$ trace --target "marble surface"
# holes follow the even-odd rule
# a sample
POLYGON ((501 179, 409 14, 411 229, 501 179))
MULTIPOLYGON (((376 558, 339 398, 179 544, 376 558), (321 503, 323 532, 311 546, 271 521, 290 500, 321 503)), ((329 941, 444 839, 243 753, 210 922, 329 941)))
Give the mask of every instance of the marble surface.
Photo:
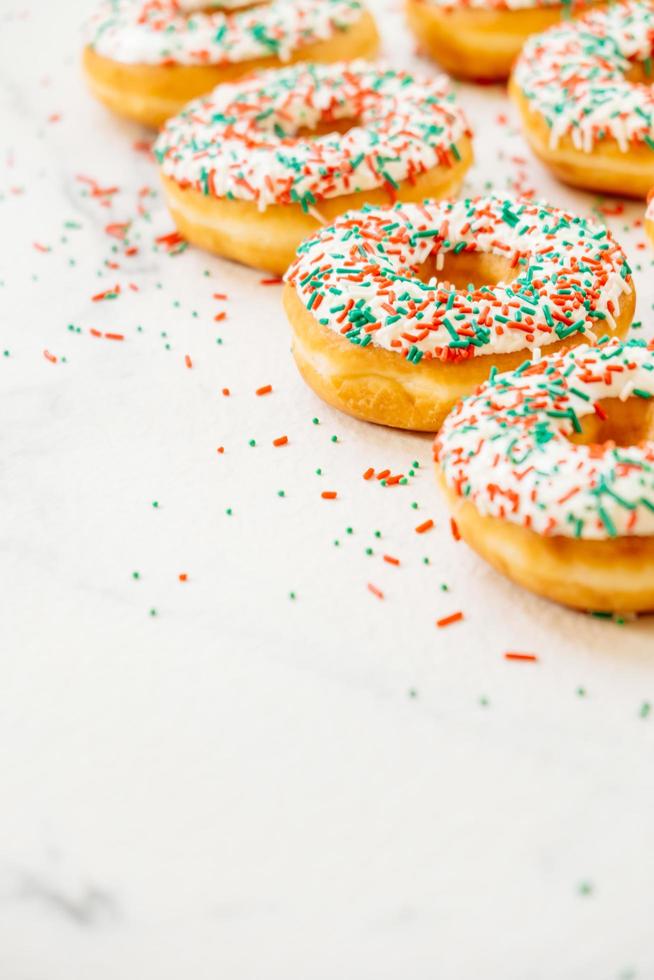
MULTIPOLYGON (((430 439, 366 426, 326 408, 302 384, 293 366, 278 287, 261 285, 261 275, 188 249, 172 255, 158 237, 171 232, 142 130, 109 117, 84 91, 78 61, 84 1, 0 0, 1 221, 0 274, 0 595, 0 977, 4 980, 216 980, 491 980, 629 980, 654 977, 652 934, 654 757, 654 624, 647 619, 621 624, 567 612, 514 588, 453 539, 430 469, 430 439), (419 461, 407 486, 388 488, 360 478, 368 466, 406 473, 419 461), (535 652, 537 664, 508 663, 506 650, 535 652), (439 631, 434 620, 459 609, 465 620, 439 631), (422 537, 413 528, 431 516, 437 527, 422 537), (117 299, 91 300, 119 283, 117 299), (324 488, 339 491, 335 502, 320 499, 324 488), (132 256, 118 236, 125 221, 132 256)), ((475 129, 477 161, 466 187, 527 189, 588 215, 600 202, 554 184, 528 153, 501 88, 460 88, 475 129)), ((605 201, 603 214, 635 262, 642 335, 652 327, 652 260, 637 222, 643 207, 605 201)), ((416 62, 398 11, 379 0, 376 7, 393 64, 416 62)))

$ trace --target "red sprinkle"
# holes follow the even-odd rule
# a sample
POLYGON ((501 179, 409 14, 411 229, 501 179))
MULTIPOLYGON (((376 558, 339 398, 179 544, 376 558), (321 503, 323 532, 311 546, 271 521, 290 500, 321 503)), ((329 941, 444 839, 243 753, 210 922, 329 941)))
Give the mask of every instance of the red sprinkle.
POLYGON ((454 613, 440 619, 436 621, 436 626, 440 628, 448 626, 456 622, 463 620, 464 616, 463 612, 459 611, 454 613))
POLYGON ((374 468, 370 467, 363 473, 363 479, 366 480, 370 480, 374 475, 374 468))
POLYGON ((230 389, 228 388, 223 388, 222 391, 223 396, 230 396, 230 389))
POLYGON ((419 525, 415 529, 416 533, 422 534, 434 527, 434 521, 431 519, 429 519, 419 525))
POLYGON ((191 357, 187 354, 186 354, 184 359, 186 367, 190 369, 193 366, 192 363, 191 357))
POLYGON ((43 355, 46 359, 52 363, 57 363, 57 357, 46 350, 44 350, 43 355))
POLYGON ((374 585, 372 583, 368 583, 367 586, 368 590, 379 599, 384 599, 384 593, 374 585))
POLYGON ((516 661, 537 662, 539 658, 534 654, 529 653, 511 652, 505 652, 504 657, 508 660, 516 661))
POLYGON ((262 396, 268 394, 272 392, 272 385, 268 384, 257 389, 254 393, 258 396, 262 396))
POLYGON ((456 521, 452 516, 450 522, 451 533, 455 541, 459 541, 461 539, 461 535, 456 521))
POLYGON ((187 573, 180 573, 178 577, 180 582, 186 582, 188 578, 188 577, 187 573))
POLYGON ((331 500, 336 499, 337 495, 337 491, 323 491, 321 494, 321 498, 331 500))
POLYGON ((388 563, 395 566, 399 566, 401 561, 397 558, 390 555, 383 555, 383 560, 388 563))
POLYGON ((288 438, 285 434, 273 440, 273 446, 277 447, 285 445, 288 443, 288 438))

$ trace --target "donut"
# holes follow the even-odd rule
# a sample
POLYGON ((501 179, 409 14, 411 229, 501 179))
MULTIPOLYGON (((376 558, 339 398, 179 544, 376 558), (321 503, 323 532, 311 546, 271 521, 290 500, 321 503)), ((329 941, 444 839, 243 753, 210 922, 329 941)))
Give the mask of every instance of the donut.
POLYGON ((528 36, 541 32, 560 21, 563 15, 570 16, 589 5, 583 2, 563 3, 558 0, 407 0, 406 6, 407 20, 422 50, 441 64, 448 72, 456 77, 478 81, 499 81, 508 78, 513 63, 528 36))
POLYGON ((611 337, 594 346, 586 344, 493 377, 446 418, 434 446, 438 475, 461 536, 483 557, 508 577, 538 594, 574 608, 606 612, 652 611, 654 604, 654 344, 611 337))
POLYGON ((652 244, 654 245, 654 188, 648 196, 648 202, 644 220, 645 230, 652 244))
POLYGON ((591 190, 643 198, 654 184, 654 95, 651 87, 654 38, 654 7, 651 3, 629 2, 613 4, 587 13, 578 20, 562 24, 528 40, 516 64, 510 88, 521 115, 524 132, 533 150, 559 179, 569 184, 591 190))
POLYGON ((298 256, 286 275, 284 301, 293 336, 293 354, 303 378, 326 402, 358 418, 395 427, 435 432, 458 399, 474 390, 494 369, 513 370, 541 346, 553 350, 595 336, 595 331, 623 336, 629 326, 635 309, 635 294, 625 254, 604 227, 545 205, 496 196, 457 201, 399 204, 391 209, 369 208, 345 215, 301 245, 298 256))
POLYGON ((330 62, 376 55, 379 40, 374 20, 359 0, 273 0, 244 8, 243 0, 223 0, 219 3, 202 3, 197 0, 104 0, 87 25, 83 64, 92 94, 116 113, 155 128, 182 109, 187 102, 212 90, 216 85, 229 82, 255 71, 297 61, 330 62))
POLYGON ((406 73, 358 62, 329 65, 300 65, 269 71, 218 89, 194 103, 166 124, 155 146, 169 208, 180 232, 188 241, 221 255, 280 275, 287 269, 301 240, 344 211, 368 202, 375 204, 455 194, 472 159, 470 133, 462 112, 453 103, 445 77, 419 80, 406 73))

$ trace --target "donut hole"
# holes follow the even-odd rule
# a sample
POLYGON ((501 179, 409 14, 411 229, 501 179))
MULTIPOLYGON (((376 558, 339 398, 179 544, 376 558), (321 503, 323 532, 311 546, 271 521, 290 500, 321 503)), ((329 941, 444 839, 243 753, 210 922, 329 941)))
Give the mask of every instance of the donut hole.
POLYGON ((314 127, 304 126, 299 127, 292 135, 293 138, 315 139, 327 134, 336 133, 344 134, 356 126, 361 125, 361 120, 357 117, 353 116, 351 117, 319 119, 314 127))
POLYGON ((569 436, 570 441, 576 444, 601 446, 602 448, 634 446, 654 440, 654 400, 633 396, 623 401, 618 398, 601 399, 598 403, 600 411, 606 418, 598 414, 586 415, 580 421, 582 431, 569 436))
POLYGON ((434 278, 443 286, 449 285, 460 291, 478 290, 484 287, 493 288, 502 283, 509 283, 523 271, 521 266, 511 264, 506 258, 491 253, 479 252, 462 252, 457 254, 452 251, 431 254, 417 269, 417 276, 423 283, 430 283, 434 278))

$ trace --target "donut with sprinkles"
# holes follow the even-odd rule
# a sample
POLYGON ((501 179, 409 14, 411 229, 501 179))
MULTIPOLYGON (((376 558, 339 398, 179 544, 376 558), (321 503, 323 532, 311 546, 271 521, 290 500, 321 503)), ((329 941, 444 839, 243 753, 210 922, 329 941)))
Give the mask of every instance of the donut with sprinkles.
POLYGON ((331 65, 300 65, 264 72, 230 85, 221 86, 208 96, 193 103, 164 126, 155 146, 169 208, 181 234, 189 241, 218 254, 279 274, 286 270, 302 240, 346 210, 367 203, 380 204, 453 195, 458 189, 472 158, 469 127, 443 76, 428 79, 358 61, 331 65))
POLYGON ((448 416, 434 444, 438 475, 461 536, 483 557, 511 579, 541 595, 576 608, 608 612, 652 611, 654 600, 654 343, 603 338, 596 346, 586 345, 524 365, 513 372, 495 375, 448 416))
POLYGON ((450 408, 487 378, 492 369, 510 370, 543 347, 553 350, 605 334, 624 336, 632 320, 636 295, 624 252, 603 226, 546 205, 504 196, 492 196, 456 201, 399 204, 391 209, 368 208, 344 215, 299 246, 297 259, 287 273, 284 300, 292 330, 294 358, 305 380, 326 401, 352 415, 389 426, 436 432, 450 408))
POLYGON ((423 51, 442 65, 448 72, 456 77, 477 81, 499 81, 508 78, 514 61, 528 36, 545 31, 564 17, 576 14, 586 9, 592 0, 477 0, 406 0, 407 20, 423 51))
POLYGON ((198 0, 104 0, 86 25, 86 44, 83 55, 85 73, 92 93, 114 112, 156 128, 191 101, 223 83, 231 82, 252 72, 299 61, 330 62, 358 58, 374 58, 380 42, 374 20, 359 0, 269 0, 253 5, 244 0, 215 0, 209 3, 198 0))
POLYGON ((578 20, 560 25, 528 40, 516 64, 510 89, 520 111, 525 134, 534 151, 560 180, 575 186, 597 191, 644 198, 654 183, 654 92, 653 88, 654 4, 629 0, 587 13, 578 20))

